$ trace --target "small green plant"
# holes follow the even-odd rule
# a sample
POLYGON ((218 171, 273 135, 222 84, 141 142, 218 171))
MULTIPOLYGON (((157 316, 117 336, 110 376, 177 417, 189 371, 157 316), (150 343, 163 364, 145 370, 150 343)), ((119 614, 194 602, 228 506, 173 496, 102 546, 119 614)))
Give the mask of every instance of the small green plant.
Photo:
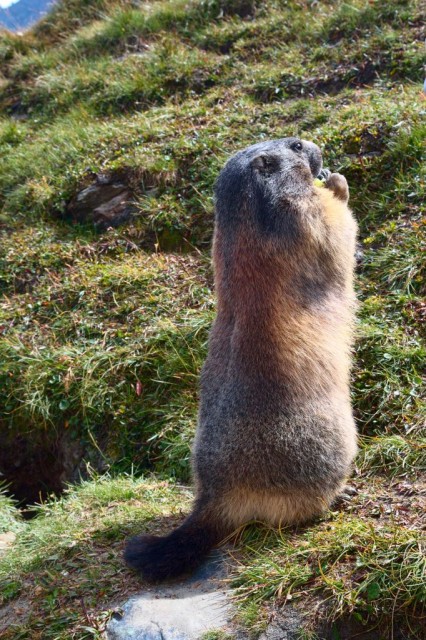
POLYGON ((17 533, 23 528, 24 524, 22 520, 21 514, 14 500, 7 495, 7 485, 0 484, 0 534, 9 533, 17 533))
POLYGON ((233 636, 230 634, 221 630, 216 631, 212 630, 213 631, 208 631, 202 636, 202 640, 230 640, 233 636))

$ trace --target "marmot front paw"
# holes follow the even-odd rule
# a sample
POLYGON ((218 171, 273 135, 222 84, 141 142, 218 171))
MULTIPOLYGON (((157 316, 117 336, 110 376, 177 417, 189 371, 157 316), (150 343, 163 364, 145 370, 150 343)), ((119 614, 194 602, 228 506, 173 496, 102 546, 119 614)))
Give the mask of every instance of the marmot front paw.
POLYGON ((346 178, 341 174, 337 173, 333 173, 327 172, 330 174, 326 177, 325 184, 324 182, 325 187, 333 191, 334 195, 340 200, 347 203, 349 199, 349 191, 348 184, 346 178))

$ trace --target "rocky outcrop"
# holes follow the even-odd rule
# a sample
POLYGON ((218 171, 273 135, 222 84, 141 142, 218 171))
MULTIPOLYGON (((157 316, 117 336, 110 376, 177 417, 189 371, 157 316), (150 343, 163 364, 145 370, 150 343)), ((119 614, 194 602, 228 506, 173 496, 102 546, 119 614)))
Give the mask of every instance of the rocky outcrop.
POLYGON ((67 205, 66 213, 73 221, 83 223, 93 223, 99 230, 104 230, 110 227, 116 227, 128 221, 132 216, 133 210, 132 203, 134 199, 134 194, 124 175, 120 176, 112 174, 98 174, 93 182, 78 192, 67 205))

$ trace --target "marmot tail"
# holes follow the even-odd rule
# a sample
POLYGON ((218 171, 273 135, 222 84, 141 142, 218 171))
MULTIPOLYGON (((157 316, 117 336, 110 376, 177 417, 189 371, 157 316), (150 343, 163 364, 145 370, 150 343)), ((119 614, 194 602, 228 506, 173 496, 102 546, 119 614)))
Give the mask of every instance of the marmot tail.
POLYGON ((178 528, 165 537, 146 535, 138 536, 129 540, 125 550, 124 557, 127 564, 138 571, 147 581, 154 582, 177 577, 191 572, 197 568, 212 548, 222 542, 230 531, 226 531, 224 526, 220 526, 213 518, 207 518, 206 513, 200 510, 195 510, 178 528))

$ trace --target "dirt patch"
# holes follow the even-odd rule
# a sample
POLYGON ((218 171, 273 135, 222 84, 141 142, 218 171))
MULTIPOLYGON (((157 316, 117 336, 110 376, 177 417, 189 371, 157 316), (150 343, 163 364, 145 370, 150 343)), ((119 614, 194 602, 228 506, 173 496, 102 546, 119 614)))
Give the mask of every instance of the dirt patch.
POLYGON ((0 638, 7 630, 16 625, 22 625, 28 620, 31 614, 31 605, 30 600, 23 596, 1 607, 0 608, 0 638))
POLYGON ((365 60, 359 64, 350 66, 341 64, 323 75, 304 78, 290 74, 283 74, 276 82, 272 81, 269 85, 260 84, 254 91, 255 99, 263 103, 284 97, 291 98, 314 96, 323 94, 336 95, 344 89, 349 88, 359 88, 373 84, 380 76, 381 72, 387 67, 383 60, 365 60))
POLYGON ((421 480, 413 481, 406 479, 396 479, 389 485, 389 480, 384 478, 376 478, 370 482, 366 481, 360 487, 361 500, 355 500, 351 508, 354 512, 367 518, 378 520, 382 523, 389 522, 414 530, 426 530, 426 482, 421 480))

